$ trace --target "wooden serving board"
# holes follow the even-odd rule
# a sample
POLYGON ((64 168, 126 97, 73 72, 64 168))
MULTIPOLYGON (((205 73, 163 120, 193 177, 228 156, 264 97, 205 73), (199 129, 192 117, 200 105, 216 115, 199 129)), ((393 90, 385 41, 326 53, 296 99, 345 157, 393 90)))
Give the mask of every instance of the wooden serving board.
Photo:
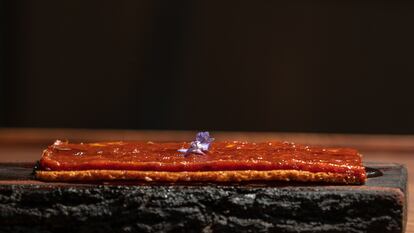
POLYGON ((356 232, 404 232, 407 210, 407 172, 403 164, 367 163, 367 166, 379 169, 383 172, 383 176, 368 179, 366 185, 354 186, 318 185, 283 183, 241 184, 222 185, 210 184, 197 185, 173 184, 151 185, 143 183, 110 183, 90 184, 68 183, 47 183, 34 180, 31 175, 33 164, 24 163, 14 164, 0 164, 0 232, 216 232, 356 232))

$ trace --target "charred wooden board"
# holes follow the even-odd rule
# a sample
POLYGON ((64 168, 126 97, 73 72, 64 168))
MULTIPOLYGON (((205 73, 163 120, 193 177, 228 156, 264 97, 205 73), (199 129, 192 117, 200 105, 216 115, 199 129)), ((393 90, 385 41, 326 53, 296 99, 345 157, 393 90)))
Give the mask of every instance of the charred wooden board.
POLYGON ((386 164, 372 163, 367 165, 381 170, 385 175, 369 179, 365 185, 356 186, 311 185, 284 183, 213 185, 149 185, 133 183, 103 184, 46 183, 33 180, 30 175, 32 164, 0 164, 0 232, 215 232, 356 232, 403 232, 406 219, 406 195, 407 173, 404 166, 396 164, 386 164))

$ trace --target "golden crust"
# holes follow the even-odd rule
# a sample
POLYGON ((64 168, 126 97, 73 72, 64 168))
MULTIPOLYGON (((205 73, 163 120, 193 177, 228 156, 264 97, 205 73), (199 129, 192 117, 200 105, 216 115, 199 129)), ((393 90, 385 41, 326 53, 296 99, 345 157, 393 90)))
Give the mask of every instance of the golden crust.
POLYGON ((347 174, 340 173, 318 172, 313 172, 293 170, 274 170, 260 171, 254 170, 220 171, 175 172, 153 171, 119 170, 82 170, 80 171, 36 171, 36 178, 43 181, 56 182, 68 181, 73 182, 113 181, 136 181, 157 182, 215 182, 219 183, 228 182, 257 181, 286 181, 309 182, 317 182, 343 184, 360 184, 366 182, 358 177, 347 174))

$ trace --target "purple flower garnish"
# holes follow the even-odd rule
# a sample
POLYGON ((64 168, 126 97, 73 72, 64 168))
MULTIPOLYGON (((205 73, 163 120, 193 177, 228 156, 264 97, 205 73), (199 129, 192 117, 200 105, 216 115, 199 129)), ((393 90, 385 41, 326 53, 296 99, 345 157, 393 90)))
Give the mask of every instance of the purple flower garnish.
POLYGON ((196 136, 196 140, 191 142, 190 144, 190 148, 187 149, 183 148, 178 150, 179 152, 184 153, 186 155, 190 153, 200 154, 204 155, 208 150, 211 143, 215 139, 210 137, 209 132, 198 132, 196 136))

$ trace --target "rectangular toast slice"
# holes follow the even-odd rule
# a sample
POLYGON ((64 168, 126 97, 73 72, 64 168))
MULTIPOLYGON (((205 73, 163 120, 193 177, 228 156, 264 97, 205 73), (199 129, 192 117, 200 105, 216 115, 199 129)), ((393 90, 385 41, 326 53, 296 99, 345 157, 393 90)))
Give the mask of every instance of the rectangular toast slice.
POLYGON ((153 182, 215 182, 276 181, 315 182, 343 184, 364 184, 367 178, 361 156, 356 150, 348 148, 328 148, 300 145, 287 142, 267 142, 257 143, 236 141, 226 142, 213 142, 206 153, 181 153, 180 149, 189 147, 191 143, 183 142, 105 142, 73 144, 66 142, 59 141, 45 149, 40 162, 40 168, 36 173, 37 179, 45 181, 59 181, 80 182, 126 180, 153 182))

